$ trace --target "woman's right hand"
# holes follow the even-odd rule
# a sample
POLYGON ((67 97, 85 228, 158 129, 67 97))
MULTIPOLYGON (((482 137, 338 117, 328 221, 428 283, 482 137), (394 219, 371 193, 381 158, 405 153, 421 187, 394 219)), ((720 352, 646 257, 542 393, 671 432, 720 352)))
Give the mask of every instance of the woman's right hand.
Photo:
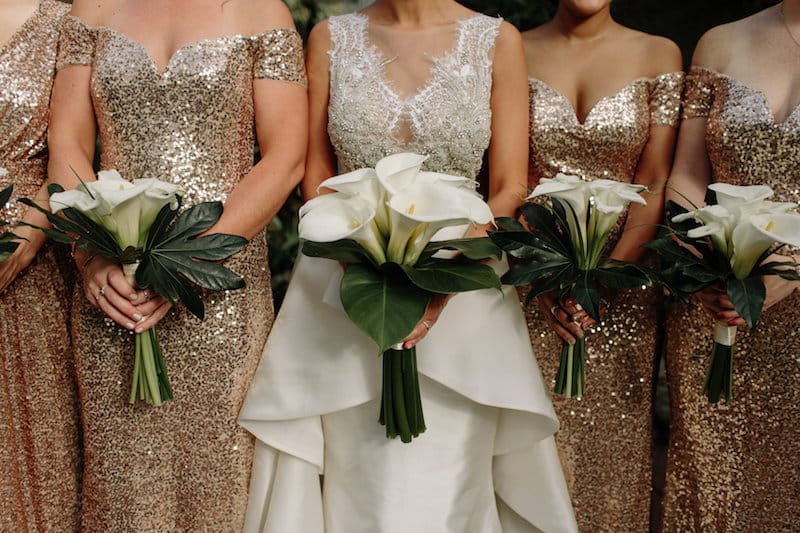
POLYGON ((730 300, 724 287, 720 285, 714 285, 697 292, 694 297, 709 315, 717 321, 722 322, 730 326, 742 326, 747 323, 739 316, 730 300))
POLYGON ((537 301, 544 317, 550 326, 563 341, 574 344, 578 338, 584 338, 584 329, 597 324, 577 303, 572 297, 559 302, 556 292, 547 292, 537 296, 537 301))
POLYGON ((153 326, 164 317, 171 307, 171 303, 160 295, 152 296, 152 290, 136 290, 127 280, 120 266, 100 256, 92 257, 85 266, 82 271, 84 292, 89 303, 101 310, 110 318, 127 329, 140 333, 153 326))

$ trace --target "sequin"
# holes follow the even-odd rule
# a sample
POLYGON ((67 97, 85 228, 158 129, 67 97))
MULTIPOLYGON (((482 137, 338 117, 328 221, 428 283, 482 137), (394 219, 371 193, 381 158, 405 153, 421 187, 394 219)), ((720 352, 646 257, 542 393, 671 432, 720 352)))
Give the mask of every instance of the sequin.
MULTIPOLYGON (((735 349, 732 405, 710 405, 701 392, 712 338, 713 320, 699 306, 675 304, 669 308, 667 326, 667 367, 672 409, 663 523, 664 531, 796 531, 800 520, 800 509, 796 504, 800 488, 800 427, 797 423, 797 412, 800 401, 800 336, 797 325, 800 318, 800 293, 796 292, 764 312, 755 331, 739 328, 735 349)), ((776 123, 763 94, 726 75, 694 66, 687 79, 684 118, 706 118, 706 144, 714 180, 742 185, 767 185, 773 188, 776 200, 797 202, 800 185, 800 108, 796 108, 782 123, 776 123)))
MULTIPOLYGON (((86 469, 82 528, 88 531, 241 531, 244 518, 254 439, 235 423, 246 389, 258 363, 273 316, 264 232, 225 264, 246 278, 246 289, 204 295, 206 319, 201 323, 180 306, 159 323, 158 331, 176 398, 160 407, 127 404, 127 395, 132 368, 132 337, 86 303, 79 290, 74 297, 75 318, 73 332, 85 430, 86 469)), ((253 77, 305 84, 301 39, 293 29, 274 29, 255 36, 229 36, 195 42, 179 49, 162 72, 157 71, 149 54, 140 44, 111 28, 87 28, 79 19, 68 17, 63 34, 59 66, 91 64, 91 90, 102 146, 101 167, 118 169, 127 177, 155 177, 177 183, 185 190, 185 204, 224 199, 252 166, 254 140, 253 77)))
MULTIPOLYGON (((79 523, 80 470, 80 430, 72 355, 67 327, 66 283, 59 270, 64 250, 45 244, 34 260, 0 296, 0 455, 0 531, 76 531, 79 523)), ((0 206, 0 219, 16 221, 22 218, 25 209, 15 198, 35 196, 45 178, 48 107, 54 73, 59 27, 69 6, 53 0, 43 0, 36 11, 0 50, 0 166, 9 169, 8 177, 0 179, 0 188, 15 184, 14 196, 8 206, 0 206)))
POLYGON ((369 167, 386 155, 403 151, 422 153, 428 156, 424 166, 428 169, 446 169, 453 174, 472 177, 478 174, 491 133, 491 52, 501 21, 480 15, 458 21, 456 47, 440 57, 430 57, 433 63, 430 80, 412 97, 402 98, 387 80, 383 69, 392 58, 386 59, 367 40, 368 17, 357 14, 329 18, 329 27, 334 48, 330 52, 330 91, 328 132, 340 163, 347 169, 369 167), (399 138, 398 132, 405 125, 411 132, 407 139, 399 138))
MULTIPOLYGON (((631 289, 620 291, 601 323, 587 331, 587 349, 585 365, 586 388, 584 397, 574 400, 554 395, 553 402, 562 425, 556 438, 580 531, 648 531, 651 482, 652 405, 657 335, 660 323, 657 311, 661 297, 656 289, 631 289)), ((652 126, 675 127, 678 123, 683 73, 667 73, 652 79, 638 79, 599 101, 581 124, 565 97, 540 80, 530 79, 531 135, 531 184, 540 177, 550 177, 559 172, 580 175, 587 179, 600 178, 631 182, 652 126)), ((561 341, 547 324, 541 310, 533 303, 527 311, 529 331, 544 376, 552 389, 559 362, 561 341)), ((624 221, 623 216, 611 237, 610 246, 619 238, 624 221)))

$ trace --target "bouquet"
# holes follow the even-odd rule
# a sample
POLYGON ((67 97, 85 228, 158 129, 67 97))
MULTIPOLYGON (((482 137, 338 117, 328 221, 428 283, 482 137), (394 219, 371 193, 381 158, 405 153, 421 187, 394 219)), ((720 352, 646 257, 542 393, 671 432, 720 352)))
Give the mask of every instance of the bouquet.
MULTIPOLYGON (((520 260, 502 278, 503 283, 532 286, 526 297, 526 305, 534 297, 546 292, 555 291, 560 299, 572 294, 589 316, 600 321, 600 285, 610 288, 626 288, 651 285, 651 277, 644 268, 634 263, 603 259, 608 238, 628 203, 634 202, 644 205, 645 201, 639 193, 644 190, 644 186, 603 179, 589 181, 578 177, 559 173, 553 179, 543 177, 527 199, 548 195, 550 204, 528 202, 520 208, 527 227, 516 220, 508 218, 498 219, 499 231, 490 232, 490 238, 510 255, 520 260)), ((562 342, 560 363, 556 379, 555 392, 570 397, 581 397, 584 392, 585 338, 578 338, 575 344, 562 342)))
POLYGON ((415 348, 404 349, 402 341, 421 320, 433 295, 500 287, 499 278, 491 267, 475 261, 501 256, 500 250, 485 237, 439 241, 430 241, 441 228, 471 223, 486 224, 493 220, 489 206, 475 193, 475 180, 419 170, 426 157, 417 154, 399 153, 380 160, 373 169, 365 168, 325 180, 320 186, 336 191, 310 200, 300 208, 299 234, 304 255, 335 260, 347 264, 340 287, 341 302, 349 318, 376 343, 383 356, 383 389, 379 422, 385 426, 387 437, 409 442, 425 430, 419 386, 415 348))
MULTIPOLYGON (((214 262, 224 259, 243 248, 248 242, 243 237, 225 234, 213 234, 197 237, 219 219, 223 208, 221 202, 202 202, 178 215, 183 193, 175 185, 155 179, 136 179, 130 182, 122 178, 116 170, 99 172, 97 181, 82 184, 68 192, 55 183, 49 186, 51 213, 40 208, 27 198, 20 201, 45 213, 53 229, 39 228, 57 242, 74 243, 85 249, 91 247, 104 257, 120 263, 130 283, 141 289, 150 288, 174 304, 181 300, 190 312, 200 319, 204 317, 204 305, 192 283, 209 290, 228 290, 244 287, 244 281, 239 275, 214 262)), ((156 330, 152 328, 135 335, 134 367, 129 402, 134 403, 138 399, 154 405, 159 405, 173 396, 156 330)))
MULTIPOLYGON (((762 312, 766 291, 762 276, 777 275, 790 280, 800 280, 794 262, 764 261, 783 244, 800 245, 800 215, 794 213, 798 204, 768 201, 774 192, 767 186, 738 186, 722 183, 715 183, 708 186, 705 207, 689 211, 671 200, 667 205, 667 214, 671 232, 647 244, 662 257, 665 265, 661 274, 664 284, 677 296, 686 302, 693 293, 715 285, 724 286, 735 309, 750 328, 756 325, 762 312)), ((724 394, 726 405, 732 400, 733 349, 737 327, 718 321, 714 329, 714 342, 703 389, 709 401, 715 404, 724 394)))
MULTIPOLYGON (((14 252, 18 246, 17 238, 20 238, 10 231, 5 231, 0 234, 0 262, 2 262, 9 258, 14 252)), ((0 210, 8 203, 12 193, 13 186, 10 186, 0 191, 0 210)), ((4 169, 0 167, 0 178, 7 176, 8 172, 4 169)), ((8 225, 8 222, 0 220, 0 229, 1 229, 8 225)))

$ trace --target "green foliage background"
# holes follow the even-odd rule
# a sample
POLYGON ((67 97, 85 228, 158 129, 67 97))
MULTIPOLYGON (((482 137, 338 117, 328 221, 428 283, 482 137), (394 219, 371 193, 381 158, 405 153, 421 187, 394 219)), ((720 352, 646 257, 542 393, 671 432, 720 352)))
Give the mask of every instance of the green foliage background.
MULTIPOLYGON (((612 12, 616 20, 625 25, 650 33, 668 37, 677 43, 683 52, 684 61, 688 66, 696 42, 705 31, 714 26, 742 18, 777 3, 777 0, 612 0, 612 12)), ((302 201, 297 193, 291 197, 271 224, 269 233, 270 261, 276 305, 281 303, 289 278, 289 274, 298 251, 297 224, 297 210, 302 201)), ((557 7, 557 0, 460 0, 465 6, 492 16, 501 16, 523 31, 544 23, 552 17, 557 7)), ((313 25, 329 16, 351 11, 369 2, 355 0, 285 0, 294 17, 297 28, 305 38, 313 25)))

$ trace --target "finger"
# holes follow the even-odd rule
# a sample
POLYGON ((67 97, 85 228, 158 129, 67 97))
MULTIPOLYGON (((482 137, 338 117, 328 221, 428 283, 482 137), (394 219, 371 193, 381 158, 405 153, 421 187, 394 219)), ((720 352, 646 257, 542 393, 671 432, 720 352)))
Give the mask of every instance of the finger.
POLYGON ((720 307, 722 307, 726 309, 734 309, 734 306, 731 301, 727 295, 717 297, 717 301, 720 307))
POLYGON ((135 327, 135 333, 141 333, 146 331, 157 324, 169 311, 172 307, 170 302, 165 300, 154 312, 140 321, 135 327))
POLYGON ((102 292, 103 294, 98 297, 98 301, 104 299, 110 304, 121 314, 127 316, 127 322, 137 323, 144 316, 133 302, 127 297, 121 294, 110 285, 104 287, 102 292))
POLYGON ((139 313, 143 316, 147 316, 152 314, 157 309, 167 301, 164 297, 158 295, 152 298, 137 305, 136 307, 139 313))
POLYGON ((130 330, 134 330, 135 324, 129 317, 122 313, 113 305, 109 302, 105 295, 96 295, 95 299, 99 308, 110 318, 123 327, 130 330))
POLYGON ((570 344, 575 344, 576 340, 574 336, 566 329, 562 326, 560 322, 551 317, 546 319, 552 330, 564 341, 570 344))
POLYGON ((559 323, 561 327, 569 331, 571 335, 577 338, 583 338, 584 334, 583 330, 580 325, 572 321, 571 317, 562 309, 558 307, 553 315, 554 317, 559 323))
POLYGON ((734 320, 742 317, 734 310, 733 311, 727 310, 723 310, 725 311, 718 312, 716 316, 717 318, 725 321, 728 320, 734 320))
POLYGON ((110 286, 121 295, 130 301, 135 301, 141 297, 141 294, 137 292, 133 286, 129 283, 121 269, 117 268, 109 270, 107 281, 108 285, 110 286))

